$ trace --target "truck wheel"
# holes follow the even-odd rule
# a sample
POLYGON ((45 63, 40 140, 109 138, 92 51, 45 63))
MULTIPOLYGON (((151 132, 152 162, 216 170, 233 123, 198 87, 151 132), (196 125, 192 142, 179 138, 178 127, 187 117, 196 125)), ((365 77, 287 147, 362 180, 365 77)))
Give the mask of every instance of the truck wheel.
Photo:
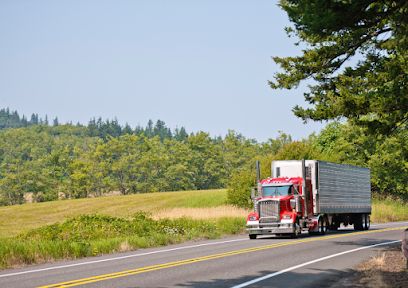
POLYGON ((364 230, 369 230, 370 226, 370 216, 369 214, 365 214, 364 217, 364 230))
POLYGON ((360 231, 364 230, 363 221, 364 216, 363 214, 359 214, 352 217, 354 218, 353 220, 354 226, 354 230, 359 231, 360 231))
POLYGON ((298 237, 301 233, 301 228, 299 224, 299 220, 298 219, 295 223, 294 227, 293 228, 293 233, 291 234, 291 238, 298 238, 298 237))
POLYGON ((329 230, 336 231, 339 229, 339 225, 337 223, 333 223, 333 224, 329 226, 329 230))
POLYGON ((339 229, 340 225, 339 219, 334 217, 333 216, 332 222, 328 227, 329 230, 336 231, 339 229))
POLYGON ((325 218, 324 217, 320 217, 319 219, 318 226, 318 234, 323 235, 326 233, 327 229, 327 222, 325 218))
POLYGON ((251 239, 252 240, 257 238, 257 235, 255 234, 249 234, 249 239, 251 239))

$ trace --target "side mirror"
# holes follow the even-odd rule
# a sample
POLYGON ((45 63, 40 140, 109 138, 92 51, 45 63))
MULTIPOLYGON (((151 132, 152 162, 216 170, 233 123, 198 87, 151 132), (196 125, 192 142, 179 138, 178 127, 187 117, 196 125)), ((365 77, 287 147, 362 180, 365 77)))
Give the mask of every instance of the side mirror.
POLYGON ((291 208, 296 210, 297 212, 296 207, 297 209, 296 204, 296 200, 297 199, 293 198, 291 199, 290 200, 290 204, 291 208))
POLYGON ((252 188, 251 191, 251 199, 254 200, 256 196, 255 188, 252 188))
POLYGON ((293 210, 294 208, 296 212, 302 212, 301 199, 302 198, 298 195, 295 195, 290 201, 290 205, 293 210))

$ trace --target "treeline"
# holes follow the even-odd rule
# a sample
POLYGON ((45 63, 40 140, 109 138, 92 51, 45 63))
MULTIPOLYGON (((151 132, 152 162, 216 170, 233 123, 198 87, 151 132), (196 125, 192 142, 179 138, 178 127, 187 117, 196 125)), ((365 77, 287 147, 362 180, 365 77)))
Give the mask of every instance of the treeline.
MULTIPOLYGON (((20 117, 20 116, 17 111, 12 111, 11 112, 9 108, 2 108, 4 109, 0 109, 0 129, 13 128, 26 127, 34 125, 49 125, 48 117, 46 116, 44 120, 36 114, 32 114, 30 119, 29 119, 24 115, 20 117)), ((58 125, 58 118, 56 118, 52 121, 54 125, 58 125)))
MULTIPOLYGON (((92 137, 98 137, 106 140, 109 137, 117 137, 128 134, 143 135, 151 138, 157 136, 162 140, 167 139, 175 139, 181 141, 186 139, 188 135, 185 127, 177 128, 173 130, 167 127, 165 122, 161 120, 157 120, 155 124, 151 119, 144 128, 138 124, 134 129, 126 123, 124 126, 120 125, 117 119, 111 120, 104 120, 100 117, 97 119, 94 118, 89 121, 87 125, 83 125, 78 123, 74 126, 79 127, 86 127, 85 135, 92 137)), ((57 116, 50 123, 47 114, 44 119, 37 114, 33 113, 29 119, 24 115, 21 117, 17 111, 12 111, 8 108, 0 109, 0 129, 28 127, 33 125, 56 126, 61 125, 57 116)), ((62 124, 63 125, 68 125, 73 126, 72 122, 62 124)))
POLYGON ((256 159, 262 160, 262 173, 264 177, 270 175, 270 161, 274 159, 318 159, 341 163, 347 163, 371 168, 373 191, 379 195, 394 195, 408 200, 408 144, 408 131, 405 126, 400 126, 394 133, 387 136, 369 136, 364 129, 349 124, 331 123, 317 135, 313 134, 300 141, 293 141, 289 135, 282 133, 276 138, 260 143, 232 131, 223 137, 212 137, 206 132, 187 133, 184 128, 171 130, 160 120, 154 124, 151 120, 146 127, 137 127, 133 129, 128 125, 122 126, 115 120, 92 119, 87 126, 67 124, 61 125, 32 124, 25 127, 4 129, 0 130, 0 205, 10 205, 33 201, 46 201, 64 198, 78 198, 99 196, 116 191, 121 194, 229 187, 229 202, 243 207, 248 203, 250 187, 254 184, 255 175, 253 166, 256 159))
POLYGON ((34 201, 46 201, 61 198, 78 198, 102 195, 114 191, 124 194, 157 191, 165 191, 218 188, 225 187, 229 176, 233 170, 238 169, 259 153, 258 145, 253 142, 232 131, 222 138, 211 138, 208 133, 201 132, 185 135, 180 141, 174 137, 161 138, 153 128, 153 135, 146 135, 144 131, 139 135, 127 134, 116 137, 110 136, 105 139, 97 136, 89 136, 89 128, 70 125, 47 126, 42 124, 28 127, 0 130, 0 201, 3 206, 26 202, 25 196, 29 193, 34 201))

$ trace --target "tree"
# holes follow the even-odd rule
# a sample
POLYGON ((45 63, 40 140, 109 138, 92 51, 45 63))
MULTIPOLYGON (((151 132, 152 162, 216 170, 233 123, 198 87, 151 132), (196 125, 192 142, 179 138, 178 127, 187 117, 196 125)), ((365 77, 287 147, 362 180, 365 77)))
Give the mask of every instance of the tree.
POLYGON ((185 141, 188 137, 188 135, 185 128, 183 127, 179 128, 181 129, 176 128, 174 134, 174 138, 179 141, 185 141))
POLYGON ((34 114, 34 113, 31 115, 30 124, 35 125, 39 124, 39 119, 38 114, 34 114))
POLYGON ((155 136, 159 136, 162 141, 167 138, 172 138, 172 134, 169 128, 167 128, 165 122, 161 120, 157 120, 157 121, 153 129, 153 135, 155 136))
POLYGON ((125 134, 133 134, 133 130, 132 129, 128 123, 127 122, 122 130, 122 134, 124 135, 125 134))
POLYGON ((145 130, 145 135, 148 137, 153 137, 153 122, 150 118, 147 125, 147 126, 145 130))
POLYGON ((320 151, 323 158, 330 161, 368 167, 371 169, 371 183, 373 191, 386 195, 392 194, 406 200, 408 199, 408 188, 406 184, 408 181, 408 147, 406 143, 408 138, 408 130, 388 136, 379 135, 376 137, 366 135, 365 128, 360 127, 346 123, 342 124, 334 122, 328 125, 319 133, 315 140, 315 147, 320 151))
POLYGON ((368 127, 370 133, 385 134, 393 133, 397 129, 404 130, 408 121, 408 51, 408 16, 408 1, 376 0, 344 1, 308 0, 281 0, 280 5, 287 13, 295 28, 286 28, 290 36, 295 35, 307 46, 300 57, 273 57, 274 61, 281 66, 283 72, 275 74, 274 80, 269 82, 273 89, 290 89, 298 86, 300 82, 309 79, 314 80, 308 92, 304 94, 306 101, 312 104, 312 108, 293 107, 294 114, 305 121, 310 120, 322 120, 346 118, 358 125, 368 127))

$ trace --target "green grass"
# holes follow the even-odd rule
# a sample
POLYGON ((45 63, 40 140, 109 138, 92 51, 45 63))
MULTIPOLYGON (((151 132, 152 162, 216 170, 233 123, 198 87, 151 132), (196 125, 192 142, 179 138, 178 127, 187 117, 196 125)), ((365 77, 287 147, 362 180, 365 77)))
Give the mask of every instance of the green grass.
MULTIPOLYGON (((219 217, 215 212, 226 207, 226 189, 216 190, 169 192, 116 196, 26 204, 0 208, 0 268, 7 268, 62 259, 72 259, 103 254, 171 244, 196 239, 210 239, 217 238, 223 235, 241 233, 244 228, 244 217, 219 217), (194 213, 204 213, 199 209, 205 209, 206 214, 210 213, 210 219, 194 219, 185 217, 170 219, 152 219, 155 214, 173 209, 185 209, 193 209, 194 213)), ((244 211, 238 211, 238 215, 244 211)))
POLYGON ((122 196, 114 196, 94 198, 55 201, 39 203, 34 203, 4 207, 0 207, 0 238, 13 236, 31 229, 58 222, 78 215, 91 214, 100 214, 118 217, 128 217, 139 211, 156 212, 166 209, 173 208, 183 208, 214 207, 225 205, 227 197, 226 190, 222 189, 219 190, 185 191, 177 192, 169 192, 138 194, 122 196))
POLYGON ((390 222, 399 221, 404 221, 408 220, 408 205, 402 201, 393 199, 381 199, 374 198, 372 202, 372 208, 371 221, 378 223, 390 222))
POLYGON ((63 222, 44 226, 19 235, 12 238, 7 238, 0 240, 0 268, 5 268, 50 261, 58 259, 73 259, 82 257, 99 255, 114 252, 118 252, 177 243, 194 239, 214 239, 226 234, 235 234, 243 231, 244 223, 244 218, 222 218, 211 220, 195 220, 188 218, 154 220, 148 214, 139 212, 131 218, 125 218, 97 215, 84 215, 69 219, 63 222))

